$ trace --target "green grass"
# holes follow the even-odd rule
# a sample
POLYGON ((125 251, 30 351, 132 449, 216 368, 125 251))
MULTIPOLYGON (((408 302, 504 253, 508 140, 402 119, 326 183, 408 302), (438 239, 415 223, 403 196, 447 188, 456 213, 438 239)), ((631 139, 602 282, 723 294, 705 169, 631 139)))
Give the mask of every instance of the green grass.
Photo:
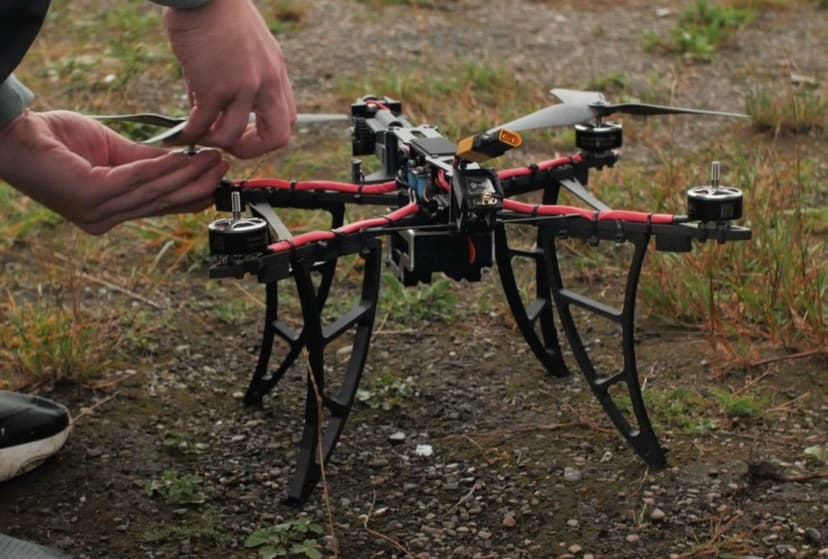
POLYGON ((64 218, 16 191, 0 180, 0 238, 4 239, 5 246, 10 247, 19 242, 54 229, 54 226, 65 222, 64 218))
POLYGON ((273 559, 277 557, 300 557, 308 559, 323 559, 323 549, 320 539, 324 532, 323 527, 318 523, 303 519, 296 519, 256 530, 245 540, 245 548, 255 549, 261 559, 273 559))
POLYGON ((180 474, 173 470, 165 470, 160 478, 149 481, 145 488, 147 495, 161 497, 166 503, 176 506, 199 506, 205 502, 206 498, 201 489, 202 480, 197 476, 189 474, 180 474))
POLYGON ((807 88, 787 88, 781 92, 765 88, 752 88, 747 91, 745 111, 751 116, 754 127, 761 131, 767 131, 776 134, 802 134, 825 129, 828 115, 828 101, 821 96, 820 92, 807 88))
POLYGON ((697 245, 691 254, 661 254, 652 260, 650 272, 642 279, 642 292, 652 311, 657 315, 693 323, 706 322, 710 333, 715 337, 718 349, 747 364, 757 359, 760 345, 795 351, 824 347, 828 339, 828 319, 823 305, 828 291, 828 253, 822 231, 825 225, 816 213, 806 212, 805 208, 821 208, 825 204, 820 182, 819 166, 815 161, 803 158, 789 159, 777 156, 772 146, 756 146, 753 153, 735 151, 725 180, 744 189, 745 216, 742 222, 749 224, 754 232, 752 241, 725 244, 708 243, 697 245))
POLYGON ((172 542, 196 540, 216 545, 225 545, 228 541, 227 535, 222 531, 215 512, 209 511, 193 519, 178 519, 178 523, 174 525, 166 525, 143 532, 140 537, 143 542, 158 544, 166 542, 172 542))
POLYGON ((467 61, 454 67, 446 67, 439 73, 430 72, 430 64, 424 61, 423 65, 415 68, 396 68, 391 64, 381 73, 375 72, 359 78, 348 77, 339 81, 336 87, 337 94, 349 101, 370 94, 382 97, 387 96, 403 101, 403 109, 413 124, 438 124, 443 134, 452 137, 461 137, 485 130, 547 105, 551 102, 546 93, 547 86, 524 81, 519 84, 515 79, 514 69, 507 66, 490 66, 474 61, 467 61))
POLYGON ((63 294, 59 287, 52 295, 40 292, 30 299, 7 292, 6 300, 0 307, 0 354, 3 364, 0 385, 24 384, 31 381, 48 382, 61 379, 86 380, 103 372, 112 365, 117 357, 120 342, 116 321, 93 317, 81 304, 76 293, 63 294))
POLYGON ((383 292, 380 299, 378 314, 382 316, 387 314, 389 319, 398 324, 410 326, 419 324, 424 321, 443 321, 449 319, 453 314, 454 308, 457 301, 449 280, 439 275, 435 275, 430 284, 420 284, 414 287, 406 287, 392 274, 388 273, 383 276, 383 292))
POLYGON ((651 33, 645 35, 646 42, 645 46, 646 50, 660 49, 679 53, 684 59, 709 62, 720 47, 730 42, 734 33, 752 21, 756 16, 756 12, 752 9, 713 4, 708 0, 696 0, 695 3, 681 12, 678 23, 671 32, 669 39, 665 40, 651 33))

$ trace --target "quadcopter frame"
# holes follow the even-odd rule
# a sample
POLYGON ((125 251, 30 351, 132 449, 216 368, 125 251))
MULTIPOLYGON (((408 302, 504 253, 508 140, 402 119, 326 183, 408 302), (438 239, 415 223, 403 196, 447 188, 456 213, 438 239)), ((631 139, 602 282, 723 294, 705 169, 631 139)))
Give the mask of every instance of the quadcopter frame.
POLYGON ((387 262, 405 286, 431 281, 432 273, 441 272, 455 280, 480 281, 482 270, 496 264, 507 302, 519 329, 537 359, 550 375, 568 375, 559 337, 558 322, 578 367, 610 420, 644 462, 657 468, 666 464, 665 452, 649 420, 638 376, 634 335, 637 286, 651 239, 657 251, 690 252, 694 240, 723 242, 750 239, 751 231, 730 222, 741 215, 741 198, 735 208, 731 197, 723 202, 701 195, 702 218, 611 209, 587 190, 589 170, 615 165, 621 126, 600 126, 610 130, 608 142, 597 136, 586 137, 579 154, 498 172, 478 164, 520 144, 520 137, 497 129, 454 144, 431 126, 412 126, 405 118, 399 101, 369 97, 358 100, 351 109, 354 156, 376 154, 381 170, 364 178, 359 160, 352 162, 352 183, 270 180, 224 181, 216 193, 216 209, 234 214, 218 228, 211 225, 211 246, 218 259, 209 272, 215 278, 254 275, 265 288, 266 300, 262 341, 256 366, 244 398, 247 405, 259 405, 306 350, 308 369, 303 432, 295 471, 288 485, 286 503, 299 506, 308 499, 320 478, 322 465, 331 458, 352 407, 367 359, 377 307, 383 258, 379 236, 390 236, 387 262), (562 239, 581 239, 595 245, 606 241, 633 246, 622 304, 618 309, 568 287, 558 258, 562 239), (607 319, 620 329, 623 364, 619 370, 605 370, 591 357, 573 310, 607 319), (327 306, 339 257, 355 254, 363 257, 361 294, 355 304, 328 324, 322 318, 333 311, 327 306), (272 208, 320 209, 331 214, 331 229, 293 236, 272 208), (291 327, 280 318, 279 287, 292 278, 301 305, 302 327, 291 327), (344 225, 346 203, 396 208, 385 216, 344 225), (534 273, 535 291, 531 300, 524 302, 512 262, 524 258, 534 273), (336 363, 326 362, 325 349, 348 333, 348 362, 337 370, 338 382, 331 382, 336 363), (516 224, 536 227, 536 246, 528 250, 511 246, 508 229, 516 224), (625 391, 631 405, 631 415, 625 412, 611 392, 614 386, 625 391), (535 191, 543 192, 540 204, 521 203, 511 197, 535 191), (287 343, 288 352, 272 367, 273 348, 277 339, 287 343), (558 205, 562 191, 572 195, 589 208, 558 205), (240 216, 243 207, 251 210, 257 225, 253 233, 240 216))

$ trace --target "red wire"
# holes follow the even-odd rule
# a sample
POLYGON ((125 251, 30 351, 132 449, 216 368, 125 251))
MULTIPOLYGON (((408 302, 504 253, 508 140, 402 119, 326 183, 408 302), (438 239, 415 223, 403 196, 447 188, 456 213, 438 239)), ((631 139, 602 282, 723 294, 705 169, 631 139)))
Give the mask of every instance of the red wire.
POLYGON ((519 213, 544 216, 577 215, 589 220, 605 221, 618 220, 641 223, 669 224, 674 222, 675 218, 672 214, 653 214, 644 212, 623 210, 595 211, 577 207, 561 205, 535 205, 507 199, 502 202, 505 209, 519 213))
POLYGON ((419 206, 416 202, 412 202, 390 213, 383 217, 372 218, 352 223, 331 231, 314 231, 302 234, 295 237, 289 241, 279 241, 270 245, 268 249, 274 252, 280 252, 314 242, 333 239, 339 234, 348 234, 360 231, 371 227, 375 227, 389 224, 400 220, 419 211, 419 206))
MULTIPOLYGON (((582 162, 584 158, 579 154, 571 156, 567 156, 541 162, 535 165, 538 170, 543 171, 560 166, 582 162)), ((498 171, 498 177, 502 180, 510 179, 510 178, 532 174, 534 168, 530 167, 525 167, 521 168, 517 168, 498 171)))
POLYGON ((389 110, 390 112, 390 108, 386 105, 378 100, 367 100, 366 103, 368 105, 373 105, 378 107, 379 109, 384 110, 389 110))
POLYGON ((233 181, 232 185, 237 187, 250 188, 268 188, 281 189, 306 190, 323 190, 349 193, 378 194, 385 193, 397 190, 398 187, 395 181, 366 185, 360 185, 356 184, 331 181, 296 181, 294 182, 282 179, 252 179, 248 180, 233 181))
POLYGON ((476 259, 476 247, 470 235, 467 237, 468 255, 468 263, 473 264, 476 259))

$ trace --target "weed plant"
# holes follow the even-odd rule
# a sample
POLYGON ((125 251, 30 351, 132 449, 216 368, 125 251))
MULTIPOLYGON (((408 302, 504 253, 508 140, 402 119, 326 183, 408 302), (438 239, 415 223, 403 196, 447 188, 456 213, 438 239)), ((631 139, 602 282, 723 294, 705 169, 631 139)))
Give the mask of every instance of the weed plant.
POLYGON ((746 98, 746 112, 751 116, 754 127, 761 131, 769 131, 776 135, 783 134, 801 134, 824 129, 828 112, 828 101, 821 96, 819 92, 808 88, 788 88, 781 94, 773 90, 762 88, 752 88, 747 91, 746 98))
POLYGON ((719 47, 729 42, 732 34, 752 21, 757 14, 753 9, 713 4, 708 0, 697 0, 693 5, 681 12, 677 26, 673 29, 667 41, 652 33, 645 34, 645 50, 661 49, 678 53, 688 60, 709 62, 719 47))
POLYGON ((120 340, 117 334, 117 327, 113 321, 94 320, 82 307, 76 295, 70 296, 71 302, 67 303, 59 292, 50 296, 39 292, 31 301, 8 292, 6 300, 0 308, 0 356, 2 360, 0 387, 52 381, 63 379, 85 380, 102 372, 113 363, 120 340))
POLYGON ((716 345, 730 358, 747 364, 757 361, 762 344, 793 351, 805 351, 825 347, 828 340, 828 325, 824 304, 828 288, 828 273, 824 236, 819 233, 820 221, 803 209, 818 202, 820 196, 815 167, 798 158, 792 161, 777 158, 772 147, 764 145, 754 153, 735 151, 733 158, 732 182, 745 190, 745 221, 753 230, 753 241, 726 244, 706 243, 695 247, 692 255, 662 254, 653 259, 651 271, 642 278, 642 292, 649 307, 656 314, 694 323, 705 322, 716 345))

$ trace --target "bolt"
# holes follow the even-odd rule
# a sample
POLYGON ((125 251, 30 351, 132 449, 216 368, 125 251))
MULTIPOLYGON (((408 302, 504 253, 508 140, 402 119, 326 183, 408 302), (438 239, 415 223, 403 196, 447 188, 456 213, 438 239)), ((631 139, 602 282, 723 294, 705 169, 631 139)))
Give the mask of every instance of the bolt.
POLYGON ((714 188, 718 188, 720 181, 720 161, 713 161, 711 165, 711 186, 714 188))
POLYGON ((234 222, 239 221, 241 217, 241 199, 239 191, 233 191, 231 194, 231 198, 232 220, 234 222))

